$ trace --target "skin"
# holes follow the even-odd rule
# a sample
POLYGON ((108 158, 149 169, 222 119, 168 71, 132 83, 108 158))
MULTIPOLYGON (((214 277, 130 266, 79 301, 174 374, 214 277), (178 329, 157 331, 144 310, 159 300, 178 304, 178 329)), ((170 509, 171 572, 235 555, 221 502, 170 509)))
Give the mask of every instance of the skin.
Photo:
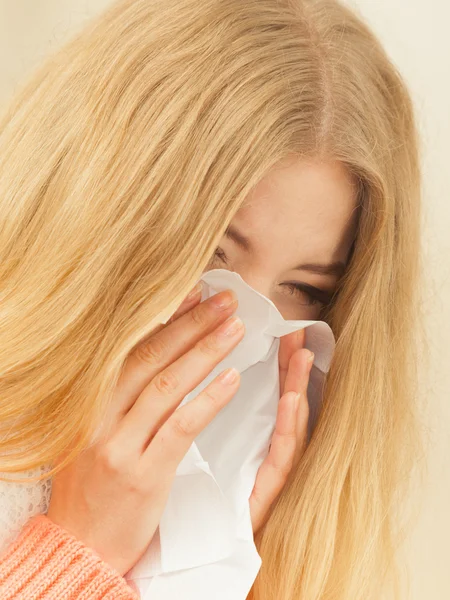
MULTIPOLYGON (((232 220, 206 271, 215 268, 225 268, 238 272, 247 283, 272 301, 285 319, 320 320, 320 310, 328 303, 345 268, 357 229, 357 190, 355 182, 342 164, 337 161, 308 161, 289 158, 277 164, 257 185, 250 196, 232 220), (306 266, 314 263, 324 265, 342 263, 335 272, 319 272, 306 266), (293 288, 292 283, 310 285, 326 293, 318 296, 293 288), (245 244, 238 238, 246 238, 245 244)), ((307 388, 312 362, 308 362, 309 353, 304 347, 304 329, 280 338, 279 359, 280 399, 276 425, 269 453, 259 470, 250 500, 250 504, 254 533, 258 530, 267 518, 270 508, 286 481, 289 473, 298 462, 305 449, 309 411, 307 388), (288 392, 300 393, 298 398, 288 392)))
POLYGON ((338 279, 338 274, 319 274, 304 269, 296 271, 295 266, 310 263, 320 263, 327 264, 339 261, 346 265, 356 230, 356 189, 347 171, 340 162, 310 162, 291 159, 279 163, 259 182, 248 199, 232 219, 231 228, 248 238, 251 246, 249 252, 242 248, 232 238, 225 235, 220 243, 219 251, 206 270, 213 268, 228 268, 239 273, 249 285, 270 299, 274 303, 285 319, 319 319, 320 303, 314 304, 305 292, 296 292, 286 284, 290 282, 315 286, 327 292, 334 292, 338 279))
MULTIPOLYGON (((157 327, 127 357, 96 442, 54 475, 47 517, 81 541, 123 575, 131 569, 145 552, 160 522, 178 465, 196 437, 236 393, 240 383, 238 371, 233 381, 223 382, 220 374, 184 406, 178 405, 233 349, 243 339, 245 328, 238 318, 235 332, 226 334, 222 330, 236 318, 237 299, 233 290, 224 290, 201 303, 199 291, 186 298, 168 322, 157 327)), ((338 276, 295 269, 300 263, 324 263, 347 260, 356 226, 355 217, 356 194, 352 182, 344 168, 337 162, 310 162, 286 160, 269 171, 236 214, 231 225, 249 238, 254 249, 248 253, 226 234, 206 270, 219 267, 235 270, 253 287, 272 300, 285 319, 318 319, 321 305, 312 301, 304 291, 293 293, 288 283, 308 284, 331 292, 337 284, 338 276)), ((279 360, 280 372, 280 403, 269 453, 259 469, 250 501, 252 523, 255 534, 267 518, 271 507, 305 448, 308 415, 307 388, 310 366, 306 359, 310 352, 304 348, 302 331, 280 338, 279 360)), ((55 463, 61 462, 68 453, 63 453, 55 463)))

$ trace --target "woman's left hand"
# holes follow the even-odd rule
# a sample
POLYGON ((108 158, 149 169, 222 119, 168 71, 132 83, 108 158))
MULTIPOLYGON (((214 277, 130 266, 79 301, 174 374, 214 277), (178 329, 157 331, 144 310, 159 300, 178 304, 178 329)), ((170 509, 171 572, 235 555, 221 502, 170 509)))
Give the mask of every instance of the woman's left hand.
POLYGON ((307 397, 307 390, 309 375, 313 362, 308 362, 308 357, 313 354, 304 347, 305 329, 280 337, 279 360, 280 398, 275 428, 272 438, 269 453, 259 468, 253 490, 249 500, 252 523, 254 534, 260 528, 265 521, 270 507, 281 491, 293 467, 297 464, 305 450, 307 441, 307 428, 309 412, 309 407, 307 397), (301 395, 295 403, 297 393, 301 395))

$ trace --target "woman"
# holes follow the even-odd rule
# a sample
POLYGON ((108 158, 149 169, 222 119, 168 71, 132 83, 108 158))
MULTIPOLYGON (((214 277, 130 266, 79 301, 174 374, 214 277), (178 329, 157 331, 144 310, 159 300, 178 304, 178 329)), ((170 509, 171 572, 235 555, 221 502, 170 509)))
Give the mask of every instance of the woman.
POLYGON ((311 442, 305 447, 307 365, 302 340, 288 335, 280 348, 280 409, 271 454, 260 469, 251 500, 255 539, 263 564, 248 598, 256 600, 353 600, 379 598, 386 583, 399 595, 394 555, 399 539, 399 492, 420 450, 420 438, 415 406, 420 284, 420 181, 418 142, 411 98, 402 79, 371 30, 354 13, 335 0, 151 0, 119 0, 45 63, 9 105, 0 126, 1 272, 2 319, 0 353, 0 470, 9 475, 51 463, 53 483, 49 512, 29 520, 0 563, 0 582, 7 598, 36 597, 136 598, 122 577, 137 560, 154 535, 176 466, 196 435, 237 391, 239 377, 227 386, 212 381, 209 400, 200 396, 173 415, 178 402, 242 339, 243 331, 219 338, 215 330, 233 315, 235 303, 218 312, 209 303, 185 302, 166 327, 158 324, 179 305, 204 271, 217 266, 238 271, 247 282, 274 302, 285 318, 327 320, 338 340, 311 442), (143 490, 141 473, 153 475, 143 490))

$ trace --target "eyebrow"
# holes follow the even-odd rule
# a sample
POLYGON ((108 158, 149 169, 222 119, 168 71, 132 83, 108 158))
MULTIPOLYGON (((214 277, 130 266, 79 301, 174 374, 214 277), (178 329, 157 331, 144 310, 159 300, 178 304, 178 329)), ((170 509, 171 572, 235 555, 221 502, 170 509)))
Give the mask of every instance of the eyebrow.
MULTIPOLYGON (((306 263, 298 265, 293 270, 302 270, 321 275, 330 275, 338 277, 341 277, 345 271, 346 265, 341 261, 336 261, 328 264, 316 263, 306 263)), ((251 241, 233 226, 230 224, 224 234, 233 241, 246 252, 250 253, 254 251, 251 241)))

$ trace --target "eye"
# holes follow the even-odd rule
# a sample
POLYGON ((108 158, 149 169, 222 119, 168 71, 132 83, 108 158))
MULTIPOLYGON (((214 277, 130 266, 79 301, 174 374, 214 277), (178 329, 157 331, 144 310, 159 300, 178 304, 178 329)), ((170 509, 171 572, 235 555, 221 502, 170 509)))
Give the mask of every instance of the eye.
MULTIPOLYGON (((290 290, 289 294, 297 296, 300 300, 300 304, 304 306, 313 306, 320 305, 324 307, 330 304, 333 296, 333 292, 327 292, 318 288, 306 284, 294 283, 283 284, 290 290)), ((222 248, 217 247, 210 261, 212 264, 215 260, 219 260, 227 265, 228 259, 222 248)))
POLYGON ((225 263, 225 265, 228 261, 227 257, 224 251, 219 247, 215 250, 215 251, 212 258, 211 258, 210 262, 212 262, 216 259, 218 259, 225 263))
POLYGON ((318 304, 324 306, 328 305, 331 301, 332 297, 332 293, 327 292, 306 284, 291 283, 287 283, 286 286, 290 291, 290 293, 297 296, 302 299, 306 299, 306 301, 300 303, 309 306, 314 306, 318 304))

